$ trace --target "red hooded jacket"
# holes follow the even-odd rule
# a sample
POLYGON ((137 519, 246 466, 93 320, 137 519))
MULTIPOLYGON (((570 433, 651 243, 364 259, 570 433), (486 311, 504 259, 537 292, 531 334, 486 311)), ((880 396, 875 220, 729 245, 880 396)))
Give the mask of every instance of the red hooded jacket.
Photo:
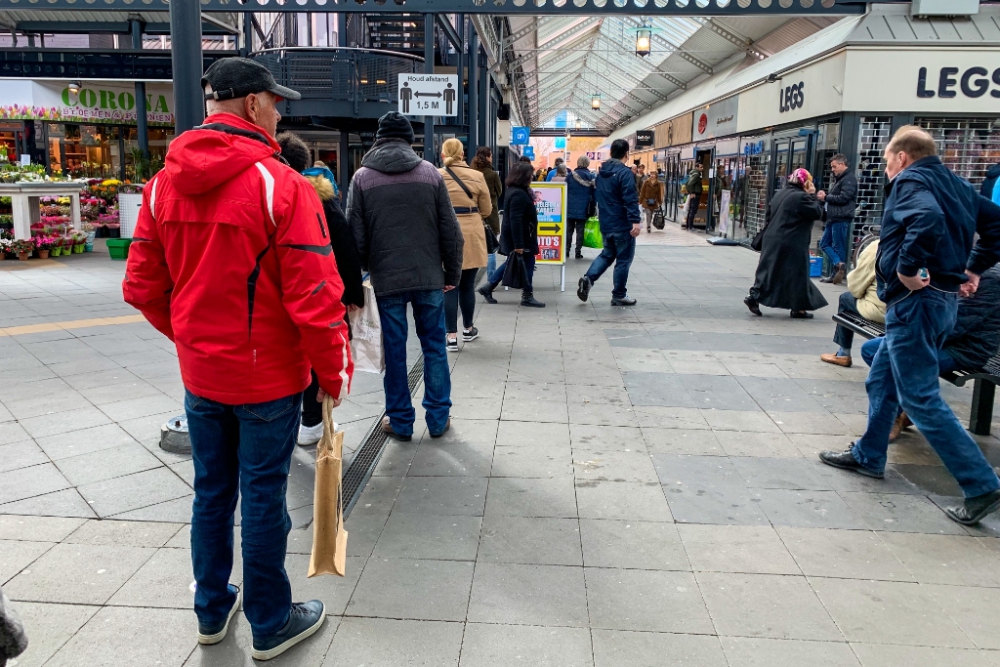
POLYGON ((125 300, 143 313, 149 322, 176 344, 183 382, 195 395, 230 405, 266 402, 303 391, 308 385, 310 366, 316 371, 321 387, 333 397, 346 397, 353 372, 342 296, 343 289, 323 217, 322 205, 311 184, 276 158, 280 147, 258 127, 230 114, 214 114, 199 128, 183 133, 170 146, 165 166, 145 187, 141 211, 131 246, 123 286, 125 300))

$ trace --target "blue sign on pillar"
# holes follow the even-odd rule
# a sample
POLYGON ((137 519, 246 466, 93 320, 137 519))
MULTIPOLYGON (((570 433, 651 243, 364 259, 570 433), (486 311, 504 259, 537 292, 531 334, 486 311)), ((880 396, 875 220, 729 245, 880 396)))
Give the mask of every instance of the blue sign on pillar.
POLYGON ((530 131, 528 127, 513 127, 511 131, 511 136, 510 145, 528 145, 530 138, 530 131))
POLYGON ((554 143, 556 150, 565 150, 567 145, 567 141, 565 137, 557 137, 554 143))
POLYGON ((535 158, 534 147, 530 145, 525 145, 521 152, 523 156, 533 160, 535 158))

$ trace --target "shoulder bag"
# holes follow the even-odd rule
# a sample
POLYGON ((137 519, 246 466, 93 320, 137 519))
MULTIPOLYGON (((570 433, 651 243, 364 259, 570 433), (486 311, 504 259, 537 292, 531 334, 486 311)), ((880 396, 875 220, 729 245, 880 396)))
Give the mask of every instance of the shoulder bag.
MULTIPOLYGON (((499 248, 499 242, 496 236, 488 225, 484 219, 482 222, 484 231, 487 253, 489 255, 495 254, 499 248)), ((445 167, 448 173, 459 185, 465 193, 467 197, 475 203, 476 199, 470 190, 458 176, 452 171, 451 167, 445 167)))

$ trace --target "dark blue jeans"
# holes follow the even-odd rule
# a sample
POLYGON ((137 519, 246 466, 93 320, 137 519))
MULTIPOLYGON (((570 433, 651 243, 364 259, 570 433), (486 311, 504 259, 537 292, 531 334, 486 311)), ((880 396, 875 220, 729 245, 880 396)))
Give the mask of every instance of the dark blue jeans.
POLYGON ((612 298, 618 299, 625 298, 627 294, 627 282, 630 268, 635 252, 635 238, 627 231, 602 234, 604 249, 593 262, 585 275, 595 284, 602 274, 614 263, 612 298))
POLYGON ((233 562, 233 524, 237 499, 241 498, 244 587, 244 611, 255 636, 269 636, 279 631, 288 619, 291 603, 290 584, 284 567, 287 537, 291 524, 286 505, 287 482, 299 419, 302 393, 269 402, 234 406, 220 403, 186 392, 185 404, 195 472, 195 494, 191 532, 192 558, 196 583, 195 610, 201 625, 214 625, 225 619, 235 599, 228 588, 233 562))
POLYGON ((821 250, 826 254, 832 264, 846 263, 848 255, 847 244, 847 238, 849 225, 853 221, 850 219, 832 219, 827 221, 820 243, 821 250))
POLYGON ((962 488, 966 497, 978 496, 1000 488, 1000 480, 979 448, 940 395, 938 353, 955 324, 957 312, 957 294, 925 288, 911 294, 888 309, 886 316, 886 335, 873 359, 866 385, 870 403, 868 425, 865 433, 851 448, 856 461, 871 470, 881 471, 885 469, 889 434, 901 407, 928 441, 962 488))
POLYGON ((433 435, 442 432, 447 424, 452 403, 450 399, 450 371, 447 358, 444 295, 443 290, 417 290, 378 297, 377 302, 381 320, 386 368, 384 378, 387 414, 394 432, 404 436, 412 435, 415 415, 408 383, 408 370, 406 358, 406 345, 408 333, 407 304, 412 306, 416 332, 419 337, 424 358, 424 397, 423 401, 428 429, 433 435))
MULTIPOLYGON (((871 368, 875 356, 885 337, 878 337, 867 341, 862 346, 861 351, 861 355, 866 364, 871 368)), ((951 355, 946 350, 942 349, 937 351, 938 357, 938 368, 939 374, 953 372, 959 369, 959 365, 951 355)))

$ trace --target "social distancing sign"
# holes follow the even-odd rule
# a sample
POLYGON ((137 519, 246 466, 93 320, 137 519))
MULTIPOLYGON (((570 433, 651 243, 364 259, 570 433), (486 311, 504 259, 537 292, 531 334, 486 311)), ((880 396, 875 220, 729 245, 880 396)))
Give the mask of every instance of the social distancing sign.
POLYGON ((457 116, 457 96, 460 94, 457 75, 447 74, 423 74, 402 73, 398 74, 398 111, 404 115, 425 116, 457 116))
POLYGON ((566 205, 566 184, 562 182, 553 182, 545 183, 538 182, 530 184, 534 195, 538 223, 538 236, 539 252, 536 258, 536 263, 561 265, 566 263, 566 221, 565 217, 566 205))

